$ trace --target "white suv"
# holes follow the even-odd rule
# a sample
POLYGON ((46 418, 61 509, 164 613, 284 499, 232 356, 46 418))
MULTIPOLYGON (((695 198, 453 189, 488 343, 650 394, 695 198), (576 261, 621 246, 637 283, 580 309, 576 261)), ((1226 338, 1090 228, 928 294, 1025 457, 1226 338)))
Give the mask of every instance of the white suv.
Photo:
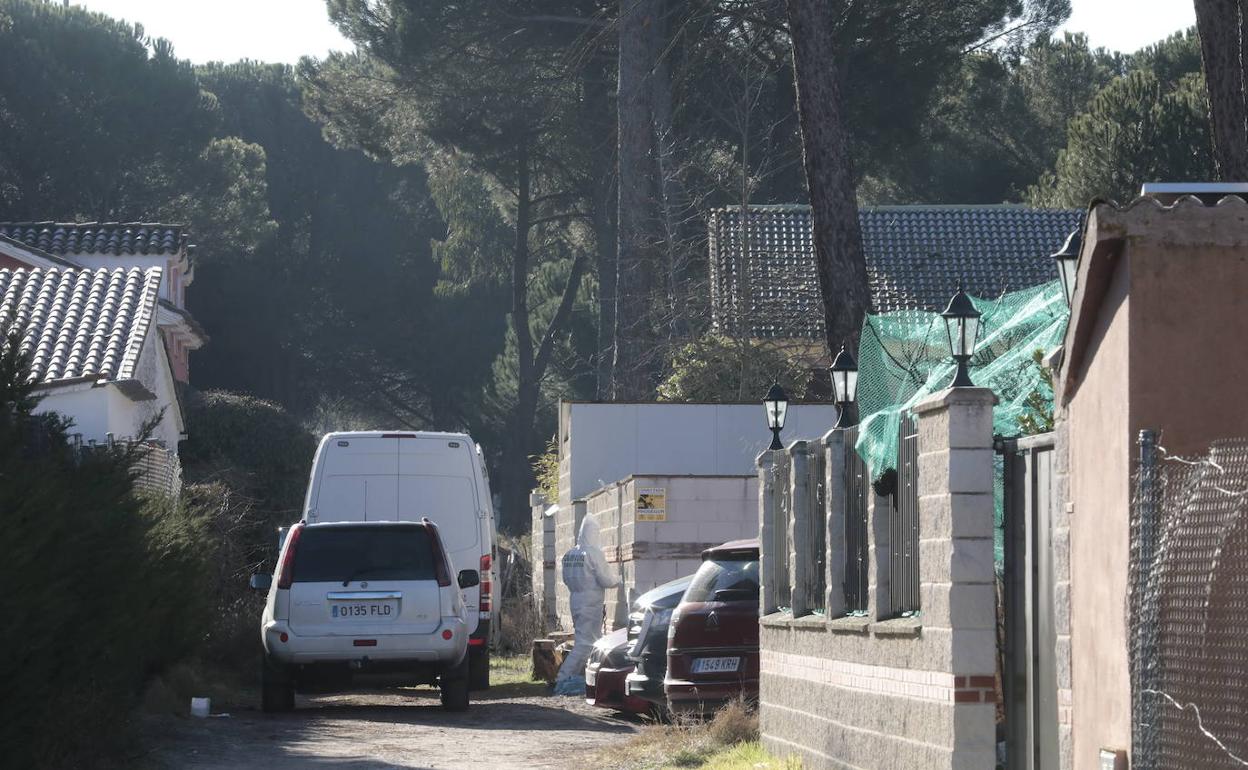
POLYGON ((343 522, 294 525, 287 534, 280 553, 276 576, 253 575, 252 588, 268 591, 261 629, 263 647, 262 706, 265 711, 284 711, 294 708, 294 692, 343 690, 358 681, 379 679, 392 684, 439 684, 443 707, 454 712, 468 708, 468 640, 471 629, 461 590, 477 585, 480 575, 473 569, 454 574, 436 526, 427 519, 420 522, 343 522))

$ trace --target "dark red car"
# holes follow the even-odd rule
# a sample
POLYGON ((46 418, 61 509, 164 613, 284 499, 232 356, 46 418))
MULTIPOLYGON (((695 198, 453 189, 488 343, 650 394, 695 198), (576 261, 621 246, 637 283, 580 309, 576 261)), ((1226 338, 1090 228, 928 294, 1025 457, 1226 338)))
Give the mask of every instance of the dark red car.
POLYGON ((652 707, 651 702, 626 694, 625 683, 627 676, 634 671, 635 663, 626 656, 631 643, 628 637, 628 627, 622 627, 600 638, 593 647, 586 668, 586 701, 590 705, 621 711, 642 714, 647 713, 652 707))
POLYGON ((664 686, 669 708, 674 713, 705 713, 737 697, 757 701, 759 682, 759 541, 754 539, 729 542, 703 551, 702 564, 672 617, 668 645, 668 663, 664 686))

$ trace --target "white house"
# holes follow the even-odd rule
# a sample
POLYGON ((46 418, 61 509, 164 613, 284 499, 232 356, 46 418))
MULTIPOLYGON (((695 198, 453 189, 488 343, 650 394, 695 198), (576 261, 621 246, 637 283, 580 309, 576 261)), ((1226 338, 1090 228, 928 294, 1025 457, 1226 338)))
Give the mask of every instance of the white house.
POLYGON ((175 489, 178 479, 177 444, 186 435, 178 388, 189 381, 189 352, 205 344, 207 337, 184 307, 185 291, 193 276, 186 236, 179 226, 144 224, 110 224, 0 223, 0 329, 20 335, 22 350, 28 354, 40 401, 39 410, 59 413, 74 421, 70 433, 85 444, 146 438, 151 449, 142 459, 141 480, 150 487, 175 489))

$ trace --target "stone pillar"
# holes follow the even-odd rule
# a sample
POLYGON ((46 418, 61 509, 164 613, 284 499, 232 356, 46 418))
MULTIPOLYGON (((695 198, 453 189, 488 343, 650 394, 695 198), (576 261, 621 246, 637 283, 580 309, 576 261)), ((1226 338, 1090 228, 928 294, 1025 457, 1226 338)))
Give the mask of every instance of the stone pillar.
POLYGON ((814 555, 811 546, 815 539, 813 529, 816 518, 814 514, 814 497, 811 483, 809 446, 807 441, 796 441, 788 449, 790 459, 788 480, 791 498, 791 504, 787 535, 789 576, 792 616, 797 617, 809 614, 811 606, 809 571, 813 568, 814 555))
POLYGON ((843 587, 847 567, 846 562, 848 557, 845 536, 846 500, 845 451, 854 451, 852 447, 847 448, 844 429, 832 429, 823 438, 821 444, 825 459, 825 497, 824 524, 826 528, 825 547, 825 597, 824 606, 827 619, 844 616, 847 610, 845 594, 843 587))
POLYGON ((924 637, 948 638, 949 672, 954 676, 955 698, 953 721, 952 768, 993 767, 995 762, 995 677, 997 661, 996 596, 993 552, 993 487, 992 408, 997 399, 989 388, 951 388, 933 395, 913 407, 919 419, 920 602, 924 637))
POLYGON ((762 616, 775 612, 778 606, 778 597, 777 590, 778 582, 776 578, 779 562, 775 547, 776 537, 776 494, 775 451, 765 450, 756 458, 758 470, 760 568, 760 609, 762 616))

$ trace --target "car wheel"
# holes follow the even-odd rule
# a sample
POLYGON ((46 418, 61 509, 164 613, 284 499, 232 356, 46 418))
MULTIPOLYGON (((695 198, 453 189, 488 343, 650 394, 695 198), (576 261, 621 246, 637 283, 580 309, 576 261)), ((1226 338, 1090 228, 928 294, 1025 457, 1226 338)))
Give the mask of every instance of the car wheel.
POLYGON ((283 667, 272 662, 266 656, 262 656, 261 677, 261 701, 262 711, 268 713, 286 712, 294 709, 294 685, 287 671, 283 667))
POLYGON ((490 685, 490 654, 488 648, 483 645, 479 647, 470 647, 469 651, 468 672, 469 688, 473 691, 481 691, 488 690, 490 685))
POLYGON ((469 706, 469 656, 465 655, 464 660, 458 665, 442 673, 439 678, 439 686, 441 703, 445 711, 459 712, 467 710, 469 706))

